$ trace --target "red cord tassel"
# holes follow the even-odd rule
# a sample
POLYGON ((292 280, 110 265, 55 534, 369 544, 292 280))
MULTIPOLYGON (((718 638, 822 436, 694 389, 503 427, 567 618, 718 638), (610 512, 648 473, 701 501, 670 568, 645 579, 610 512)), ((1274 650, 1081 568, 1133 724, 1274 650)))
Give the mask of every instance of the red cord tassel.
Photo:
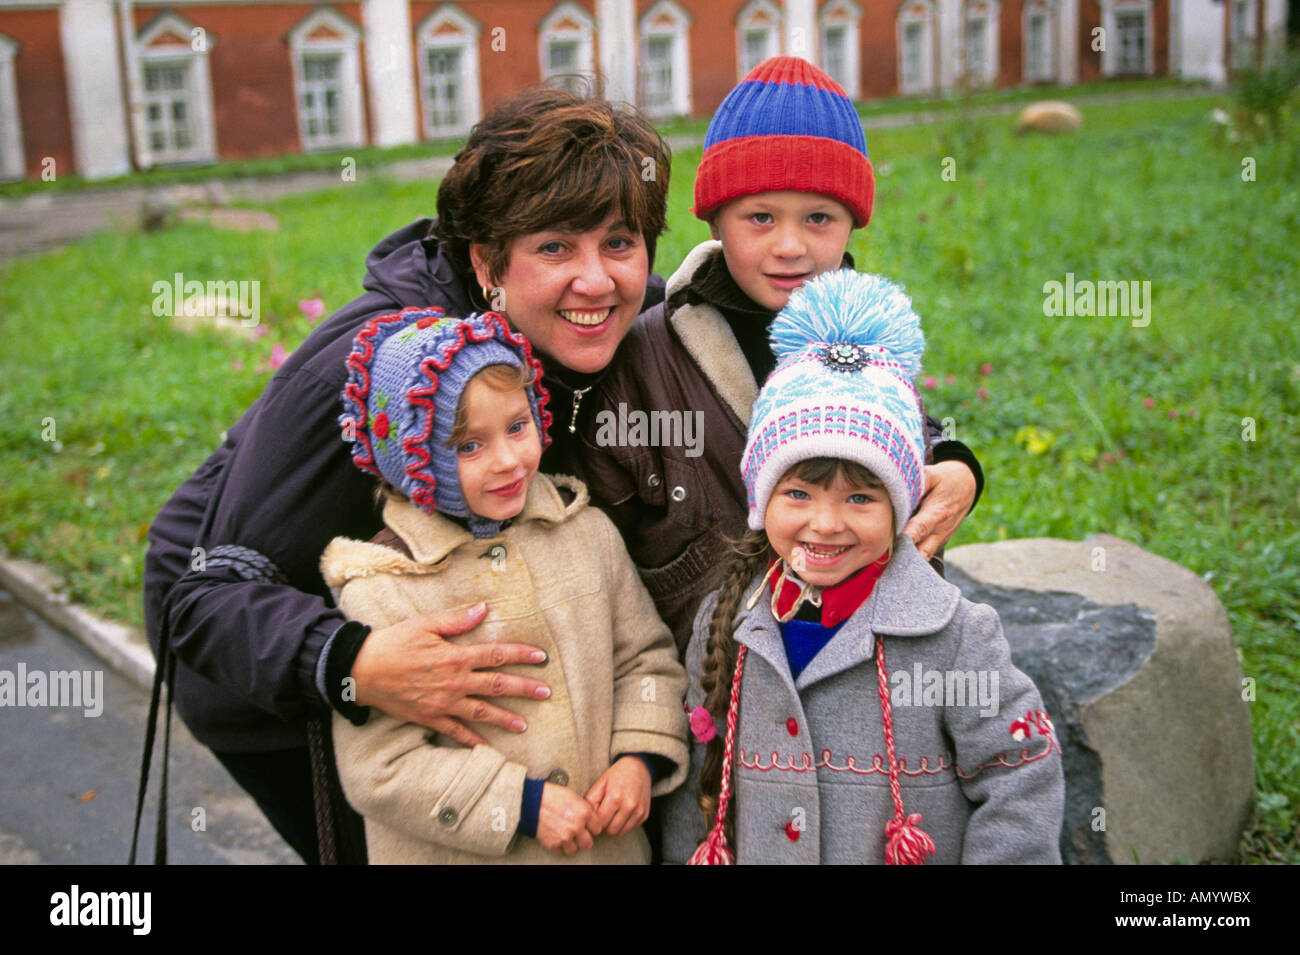
POLYGON ((922 816, 918 814, 912 814, 903 819, 894 819, 886 824, 885 830, 887 841, 885 855, 887 865, 923 865, 925 855, 936 853, 934 841, 919 826, 922 816))
POLYGON ((688 865, 735 865, 735 860, 734 854, 729 847, 720 827, 716 827, 706 840, 700 845, 687 862, 688 865))

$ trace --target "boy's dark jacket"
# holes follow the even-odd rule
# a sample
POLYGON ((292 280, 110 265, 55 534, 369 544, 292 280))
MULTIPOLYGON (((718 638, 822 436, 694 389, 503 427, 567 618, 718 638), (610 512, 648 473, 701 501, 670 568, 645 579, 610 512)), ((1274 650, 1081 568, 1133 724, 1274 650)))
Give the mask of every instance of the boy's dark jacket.
MULTIPOLYGON (((677 304, 699 269, 721 252, 720 242, 710 241, 697 246, 667 282, 668 304, 653 308, 633 328, 600 382, 582 404, 578 431, 585 445, 577 473, 587 484, 593 501, 607 511, 620 529, 647 588, 684 653, 695 612, 705 596, 718 587, 730 553, 728 538, 735 540, 747 532, 747 501, 739 470, 752 405, 760 387, 726 319, 710 304, 677 304), (661 441, 656 447, 602 440, 600 423, 626 418, 633 412, 676 411, 684 415, 703 414, 695 447, 661 441)), ((927 464, 937 460, 963 460, 977 476, 977 494, 983 478, 973 454, 960 442, 944 441, 941 424, 928 415, 927 464)))
MULTIPOLYGON (((256 402, 228 432, 224 442, 172 496, 150 527, 144 579, 146 629, 156 655, 165 628, 177 656, 176 708, 195 737, 218 752, 276 751, 305 745, 305 717, 327 710, 314 681, 323 644, 346 619, 332 604, 318 568, 325 545, 338 535, 366 541, 383 528, 371 479, 352 464, 338 424, 347 357, 357 330, 370 318, 408 306, 438 305, 457 316, 481 309, 437 241, 434 222, 424 218, 383 239, 368 256, 365 293, 321 324, 286 360, 256 402)), ((543 380, 551 395, 553 444, 543 457, 542 470, 572 472, 572 441, 568 428, 574 389, 548 374, 543 380)), ((663 300, 663 280, 651 275, 645 307, 663 300)))

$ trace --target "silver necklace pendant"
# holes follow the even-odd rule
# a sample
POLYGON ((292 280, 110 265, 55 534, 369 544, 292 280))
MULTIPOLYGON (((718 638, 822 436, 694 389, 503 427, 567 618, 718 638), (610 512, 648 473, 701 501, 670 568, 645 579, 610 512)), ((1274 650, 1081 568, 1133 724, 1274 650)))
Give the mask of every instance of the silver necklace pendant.
POLYGON ((580 405, 581 398, 587 394, 593 386, 587 386, 586 388, 574 389, 570 422, 568 426, 568 431, 572 434, 576 432, 576 421, 580 405))

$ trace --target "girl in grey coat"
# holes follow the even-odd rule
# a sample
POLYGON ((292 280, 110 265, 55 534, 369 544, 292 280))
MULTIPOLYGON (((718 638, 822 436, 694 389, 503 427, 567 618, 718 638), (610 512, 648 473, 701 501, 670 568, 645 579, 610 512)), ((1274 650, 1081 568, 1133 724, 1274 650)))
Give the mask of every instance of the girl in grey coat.
POLYGON ((921 498, 925 444, 921 403, 911 379, 919 372, 924 339, 903 289, 878 277, 840 271, 805 283, 771 327, 779 363, 754 405, 742 466, 752 533, 740 542, 721 588, 700 607, 686 659, 694 743, 688 782, 670 799, 665 816, 664 858, 695 863, 1058 863, 1064 792, 1060 750, 1039 692, 1014 665, 995 610, 966 600, 930 568, 901 529, 921 498))

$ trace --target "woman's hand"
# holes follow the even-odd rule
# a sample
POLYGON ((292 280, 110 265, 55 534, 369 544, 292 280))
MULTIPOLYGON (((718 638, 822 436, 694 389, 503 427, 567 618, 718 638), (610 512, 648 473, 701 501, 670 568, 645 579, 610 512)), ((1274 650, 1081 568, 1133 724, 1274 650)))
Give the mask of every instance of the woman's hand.
POLYGON ((571 790, 549 782, 544 785, 539 814, 536 838, 543 847, 556 854, 575 855, 578 851, 591 849, 594 844, 594 836, 599 835, 602 828, 588 802, 571 790))
POLYGON ((622 756, 596 780, 585 797, 595 813, 602 831, 614 836, 621 836, 641 825, 648 817, 650 805, 651 777, 645 762, 637 756, 622 756))
POLYGON ((550 696, 549 688, 538 680, 496 672, 477 671, 509 664, 545 662, 546 654, 534 646, 504 643, 453 645, 442 637, 471 630, 482 621, 487 609, 481 604, 466 612, 423 614, 368 634, 350 672, 355 682, 357 705, 378 707, 397 719, 427 726, 468 747, 487 742, 460 721, 486 722, 518 733, 525 730, 524 722, 515 714, 476 697, 503 696, 543 699, 550 696))
POLYGON ((926 487, 918 512, 909 520, 904 530, 913 540, 922 556, 928 561, 953 536, 974 503, 976 487, 974 475, 967 465, 959 461, 947 461, 924 467, 926 487))

